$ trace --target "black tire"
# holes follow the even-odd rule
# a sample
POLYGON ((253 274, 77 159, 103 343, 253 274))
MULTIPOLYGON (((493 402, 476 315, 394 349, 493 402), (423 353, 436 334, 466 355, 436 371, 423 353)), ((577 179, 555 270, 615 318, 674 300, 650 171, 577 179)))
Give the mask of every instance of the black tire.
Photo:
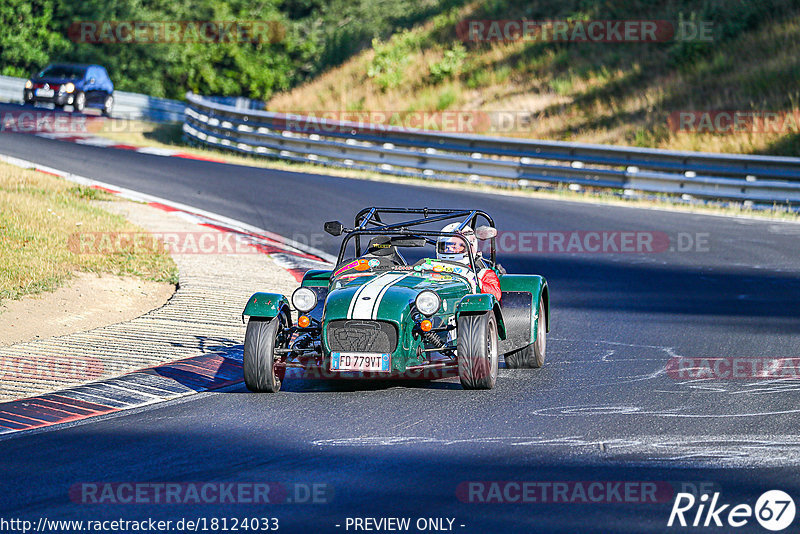
POLYGON ((461 384, 464 389, 493 389, 496 383, 498 372, 498 339, 496 321, 492 311, 483 314, 461 316, 458 321, 457 330, 457 351, 458 371, 461 384))
POLYGON ((73 110, 76 112, 83 112, 85 108, 86 104, 86 96, 84 92, 80 91, 75 95, 73 102, 73 110))
POLYGON ((511 352, 505 355, 506 368, 515 369, 523 369, 540 368, 544 364, 546 351, 546 320, 543 300, 540 299, 538 307, 538 322, 535 342, 526 346, 521 349, 511 352))
POLYGON ((289 344, 282 338, 283 321, 282 314, 270 320, 258 318, 251 318, 248 322, 246 331, 243 355, 243 371, 245 384, 250 391, 257 392, 279 392, 285 373, 285 366, 275 366, 275 357, 274 348, 289 344))
POLYGON ((107 97, 105 98, 102 110, 102 114, 107 117, 110 117, 113 107, 114 103, 114 99, 113 95, 107 95, 107 97))

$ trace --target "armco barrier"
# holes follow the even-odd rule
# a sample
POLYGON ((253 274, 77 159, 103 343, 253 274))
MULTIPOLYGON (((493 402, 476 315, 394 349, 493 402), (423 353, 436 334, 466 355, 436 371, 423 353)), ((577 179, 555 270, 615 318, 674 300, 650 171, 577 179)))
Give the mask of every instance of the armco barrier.
POLYGON ((645 192, 713 199, 785 204, 800 203, 800 158, 714 154, 469 135, 405 129, 388 126, 311 119, 319 128, 295 128, 304 122, 303 117, 231 107, 189 92, 184 125, 184 134, 193 142, 244 153, 288 160, 375 171, 381 173, 453 181, 499 184, 515 187, 534 187, 542 183, 613 189, 628 193, 645 192))

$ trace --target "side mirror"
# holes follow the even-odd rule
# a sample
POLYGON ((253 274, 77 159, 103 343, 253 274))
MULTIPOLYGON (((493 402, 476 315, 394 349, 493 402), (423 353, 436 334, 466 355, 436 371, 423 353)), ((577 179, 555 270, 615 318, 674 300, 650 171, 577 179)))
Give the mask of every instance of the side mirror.
POLYGON ((96 82, 95 78, 91 78, 89 81, 90 84, 94 84, 96 82))
POLYGON ((338 221, 329 221, 324 223, 324 228, 325 232, 333 236, 339 236, 343 233, 344 227, 342 223, 338 221))
POLYGON ((487 226, 481 226, 475 229, 475 234, 478 240, 486 240, 494 238, 497 236, 497 229, 493 227, 487 226))

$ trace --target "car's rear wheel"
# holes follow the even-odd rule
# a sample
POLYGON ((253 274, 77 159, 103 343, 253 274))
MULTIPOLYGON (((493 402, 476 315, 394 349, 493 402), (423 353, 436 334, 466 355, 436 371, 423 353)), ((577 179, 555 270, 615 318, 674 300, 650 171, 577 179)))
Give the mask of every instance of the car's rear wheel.
POLYGON ((511 352, 505 355, 506 368, 516 369, 523 368, 540 368, 544 364, 546 349, 546 319, 543 300, 540 299, 538 306, 538 315, 536 337, 535 342, 526 346, 521 349, 511 352))
POLYGON ((103 115, 109 117, 111 113, 114 103, 114 99, 112 95, 108 95, 104 101, 103 107, 102 111, 103 115))
POLYGON ((73 107, 74 111, 78 112, 82 112, 85 108, 86 104, 86 96, 84 92, 80 91, 74 96, 73 107))
POLYGON ((279 391, 285 375, 285 366, 275 366, 275 348, 288 346, 288 341, 283 334, 284 320, 282 314, 272 319, 250 317, 246 331, 243 355, 243 371, 245 384, 250 391, 259 392, 275 392, 279 391))
POLYGON ((459 317, 457 327, 457 357, 460 382, 465 389, 492 389, 496 383, 498 372, 498 339, 496 322, 493 312, 489 311, 483 314, 475 315, 467 315, 459 317))

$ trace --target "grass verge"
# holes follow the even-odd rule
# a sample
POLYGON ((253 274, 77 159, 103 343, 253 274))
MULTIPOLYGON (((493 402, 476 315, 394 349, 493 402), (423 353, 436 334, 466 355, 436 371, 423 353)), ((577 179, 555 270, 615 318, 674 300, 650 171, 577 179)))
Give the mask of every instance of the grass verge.
POLYGON ((82 254, 70 247, 70 238, 85 232, 145 232, 122 217, 103 210, 97 203, 102 200, 115 200, 111 196, 94 189, 69 183, 63 179, 5 164, 0 164, 0 264, 0 301, 56 289, 76 271, 136 276, 148 280, 177 283, 178 273, 177 268, 167 252, 160 250, 147 250, 141 247, 121 247, 117 250, 94 254, 82 254))

